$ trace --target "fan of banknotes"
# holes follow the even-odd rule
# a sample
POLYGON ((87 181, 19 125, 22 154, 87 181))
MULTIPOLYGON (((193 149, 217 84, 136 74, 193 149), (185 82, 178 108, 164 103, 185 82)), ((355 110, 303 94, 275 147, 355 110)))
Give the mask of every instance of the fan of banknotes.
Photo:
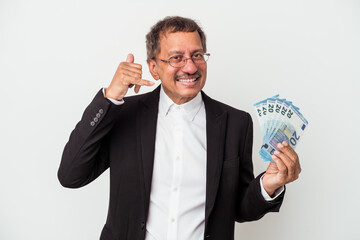
POLYGON ((254 105, 261 128, 263 144, 259 152, 260 156, 266 161, 272 161, 271 155, 278 149, 276 144, 285 141, 294 149, 295 149, 299 142, 303 133, 309 123, 300 112, 298 107, 294 106, 292 102, 285 99, 281 99, 278 94, 274 96, 266 99, 255 104, 254 105))

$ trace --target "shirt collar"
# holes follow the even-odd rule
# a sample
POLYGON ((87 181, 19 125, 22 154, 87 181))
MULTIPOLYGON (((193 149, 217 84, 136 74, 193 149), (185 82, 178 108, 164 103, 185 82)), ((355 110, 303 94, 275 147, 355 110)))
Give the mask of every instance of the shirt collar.
POLYGON ((161 86, 159 104, 159 114, 162 114, 163 116, 167 116, 169 112, 172 108, 180 107, 192 122, 194 120, 201 107, 203 103, 202 96, 200 92, 191 100, 190 101, 180 105, 174 103, 167 95, 164 91, 162 85, 161 86))

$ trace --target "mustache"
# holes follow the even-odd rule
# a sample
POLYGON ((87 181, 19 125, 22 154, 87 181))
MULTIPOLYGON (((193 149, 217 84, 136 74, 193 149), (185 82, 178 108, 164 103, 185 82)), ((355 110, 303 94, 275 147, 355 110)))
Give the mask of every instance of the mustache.
POLYGON ((186 74, 188 73, 183 74, 175 75, 175 80, 179 78, 197 78, 202 76, 200 72, 196 71, 198 72, 196 72, 193 74, 186 74))

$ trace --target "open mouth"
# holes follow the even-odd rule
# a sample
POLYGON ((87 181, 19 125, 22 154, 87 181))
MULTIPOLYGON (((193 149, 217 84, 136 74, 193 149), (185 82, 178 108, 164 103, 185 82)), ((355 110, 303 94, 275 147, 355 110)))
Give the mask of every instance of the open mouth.
POLYGON ((188 83, 191 82, 196 82, 194 81, 198 80, 199 77, 197 77, 195 78, 181 79, 176 79, 177 81, 182 82, 188 83))
POLYGON ((175 76, 175 80, 181 83, 191 83, 197 81, 201 76, 201 74, 197 72, 191 75, 189 74, 183 74, 175 76))

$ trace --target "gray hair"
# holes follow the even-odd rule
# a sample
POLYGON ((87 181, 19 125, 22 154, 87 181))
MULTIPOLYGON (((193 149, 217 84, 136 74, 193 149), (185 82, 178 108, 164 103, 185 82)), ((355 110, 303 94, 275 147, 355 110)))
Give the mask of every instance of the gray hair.
POLYGON ((178 16, 169 16, 159 21, 151 28, 149 33, 146 36, 147 60, 148 61, 154 58, 160 51, 160 40, 161 34, 164 34, 168 32, 172 33, 179 32, 191 32, 198 31, 201 41, 203 50, 206 52, 206 38, 205 34, 201 28, 193 19, 185 18, 178 16))

